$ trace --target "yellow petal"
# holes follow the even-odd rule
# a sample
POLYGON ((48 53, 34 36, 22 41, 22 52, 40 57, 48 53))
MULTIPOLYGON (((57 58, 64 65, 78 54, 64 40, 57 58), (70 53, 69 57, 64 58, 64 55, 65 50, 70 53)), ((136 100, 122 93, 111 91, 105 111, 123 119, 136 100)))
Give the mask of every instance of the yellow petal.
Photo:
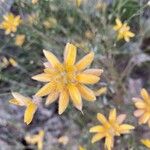
POLYGON ((63 90, 60 94, 59 101, 59 114, 62 114, 65 110, 67 107, 69 103, 69 96, 67 92, 63 90))
POLYGON ((108 122, 104 115, 100 113, 97 114, 97 119, 104 125, 108 125, 108 122))
POLYGON ((49 105, 55 101, 56 101, 59 95, 59 93, 57 92, 51 92, 48 96, 46 100, 45 106, 46 104, 46 106, 49 105))
POLYGON ((78 62, 77 62, 76 66, 78 70, 83 70, 89 66, 92 62, 94 58, 94 52, 91 52, 85 56, 78 62))
POLYGON ((90 128, 89 132, 93 133, 96 132, 104 132, 105 130, 102 126, 98 125, 96 126, 95 126, 91 128, 90 128))
POLYGON ((127 124, 123 124, 121 125, 120 125, 119 129, 119 133, 124 134, 125 133, 129 133, 131 129, 132 131, 135 127, 131 125, 127 124))
POLYGON ((43 150, 43 141, 39 141, 37 146, 38 148, 38 150, 43 150))
POLYGON ((82 97, 86 100, 91 101, 95 101, 96 99, 95 95, 93 91, 87 87, 83 85, 78 85, 78 88, 80 92, 82 97))
POLYGON ((141 142, 143 144, 148 148, 150 148, 150 139, 142 139, 141 142))
POLYGON ((51 83, 48 83, 39 90, 36 94, 36 96, 40 97, 48 95, 54 88, 53 82, 49 82, 51 83))
POLYGON ((81 73, 77 75, 77 79, 80 83, 87 84, 93 84, 97 83, 100 79, 100 78, 94 75, 82 73, 81 73))
POLYGON ((50 74, 42 73, 43 74, 39 74, 32 77, 32 79, 43 82, 49 82, 50 81, 52 76, 50 74))
POLYGON ((142 109, 146 107, 145 103, 142 101, 137 101, 135 104, 136 107, 140 109, 142 109))
POLYGON ((69 85, 68 87, 69 93, 74 105, 75 105, 75 107, 81 111, 82 109, 82 102, 81 95, 77 87, 73 85, 69 85))
POLYGON ((25 106, 29 104, 32 100, 31 99, 20 94, 16 92, 12 92, 13 97, 17 100, 20 106, 25 106))
POLYGON ((87 69, 82 73, 90 74, 94 75, 99 76, 103 73, 103 70, 101 69, 87 69))
POLYGON ((43 52, 45 56, 52 66, 53 67, 55 67, 61 63, 59 61, 54 54, 46 50, 43 50, 43 52))
POLYGON ((103 139, 105 135, 100 133, 98 133, 94 135, 91 142, 94 143, 102 139, 102 137, 103 139))
POLYGON ((24 121, 27 125, 30 124, 37 109, 37 105, 34 103, 30 103, 27 107, 25 111, 24 117, 24 121))
POLYGON ((76 46, 72 45, 74 44, 67 43, 66 48, 65 46, 64 59, 65 64, 69 65, 73 65, 75 63, 76 59, 76 54, 77 50, 76 46))
POLYGON ((112 109, 109 114, 109 122, 113 123, 116 122, 116 109, 112 109))
POLYGON ((95 93, 95 96, 100 96, 104 94, 106 94, 107 90, 107 87, 101 87, 101 88, 97 90, 93 93, 95 93))
POLYGON ((113 137, 109 136, 105 138, 105 148, 106 146, 107 150, 111 150, 114 144, 113 145, 114 141, 113 137))

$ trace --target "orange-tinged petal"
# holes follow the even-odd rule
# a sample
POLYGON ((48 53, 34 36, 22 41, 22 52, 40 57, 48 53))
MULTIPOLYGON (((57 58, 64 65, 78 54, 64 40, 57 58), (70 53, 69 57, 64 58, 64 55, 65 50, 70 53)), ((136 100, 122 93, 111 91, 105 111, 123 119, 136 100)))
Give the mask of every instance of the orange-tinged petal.
POLYGON ((37 105, 34 103, 30 103, 27 107, 25 111, 24 117, 24 121, 27 125, 30 124, 37 109, 37 105))
POLYGON ((43 52, 45 56, 52 66, 53 67, 55 67, 61 63, 59 61, 54 54, 49 51, 45 50, 43 50, 43 52))
POLYGON ((91 128, 90 128, 89 132, 93 133, 96 132, 104 132, 105 130, 103 126, 98 125, 96 126, 95 126, 91 128))
POLYGON ((40 97, 48 95, 54 88, 54 86, 53 82, 49 82, 51 83, 48 83, 41 88, 36 94, 36 96, 40 97))
POLYGON ((76 46, 72 45, 74 44, 67 43, 66 48, 65 46, 64 59, 65 64, 69 65, 73 65, 74 64, 76 60, 76 56, 77 50, 76 46))
POLYGON ((94 52, 90 52, 90 53, 83 57, 81 60, 77 62, 76 66, 78 70, 83 70, 89 66, 92 62, 94 58, 94 52))
POLYGON ((117 122, 118 124, 122 124, 123 122, 126 118, 126 114, 121 114, 117 116, 117 122))
POLYGON ((57 99, 59 95, 59 93, 57 92, 51 92, 48 96, 45 103, 46 106, 50 105, 52 103, 57 100, 57 99))
POLYGON ((150 114, 148 113, 144 113, 139 119, 139 124, 143 124, 147 123, 147 122, 150 118, 150 114))
POLYGON ((40 74, 39 74, 32 77, 32 79, 43 82, 47 82, 51 81, 51 77, 53 77, 49 74, 44 73, 40 74))
POLYGON ((113 123, 116 122, 116 109, 112 109, 109 114, 109 122, 113 123))
POLYGON ((143 99, 146 103, 150 103, 150 98, 148 92, 144 89, 141 90, 141 95, 143 98, 143 99))
POLYGON ((82 73, 81 73, 77 75, 77 79, 80 83, 87 84, 93 84, 97 83, 100 79, 100 78, 94 75, 82 73))
POLYGON ((96 99, 95 95, 93 91, 87 87, 83 85, 78 85, 78 88, 80 92, 82 97, 86 100, 91 101, 95 101, 96 99))
POLYGON ((141 109, 137 109, 139 110, 134 111, 134 116, 136 117, 140 117, 144 112, 145 111, 141 109))
POLYGON ((29 104, 32 100, 31 99, 20 94, 16 92, 12 92, 13 97, 17 100, 20 106, 25 106, 29 104))
POLYGON ((59 114, 62 114, 66 109, 69 103, 69 96, 67 92, 63 90, 60 94, 59 101, 59 114))
POLYGON ((101 69, 87 69, 82 73, 90 74, 94 75, 99 76, 103 73, 103 70, 101 69))
POLYGON ((82 109, 82 102, 81 95, 77 87, 73 85, 69 85, 68 87, 69 93, 74 105, 75 105, 75 107, 81 111, 82 109))
POLYGON ((105 135, 100 133, 98 133, 94 135, 91 142, 94 143, 102 139, 102 137, 103 139, 105 135))

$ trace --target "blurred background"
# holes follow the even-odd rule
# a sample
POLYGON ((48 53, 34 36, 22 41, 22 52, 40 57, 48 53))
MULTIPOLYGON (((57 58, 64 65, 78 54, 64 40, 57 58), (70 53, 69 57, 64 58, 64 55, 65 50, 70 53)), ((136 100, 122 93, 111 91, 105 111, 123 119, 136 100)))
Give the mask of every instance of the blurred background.
POLYGON ((136 128, 132 134, 126 135, 116 138, 114 150, 143 150, 147 149, 140 143, 140 138, 150 138, 150 129, 145 125, 139 126, 136 118, 132 115, 135 109, 132 101, 132 97, 138 97, 142 86, 149 90, 150 88, 150 1, 148 6, 148 0, 0 0, 0 22, 3 22, 3 16, 9 12, 21 16, 22 22, 15 33, 6 35, 4 30, 0 30, 0 150, 32 150, 37 149, 36 145, 29 144, 25 141, 25 137, 28 133, 35 134, 40 130, 45 130, 44 143, 44 150, 78 150, 79 144, 88 150, 104 150, 103 144, 104 140, 95 144, 91 144, 91 136, 89 133, 89 128, 97 124, 96 115, 99 112, 108 115, 110 108, 116 107, 119 113, 126 113, 128 116, 126 122, 133 124, 136 128), (42 72, 43 64, 45 61, 42 50, 47 49, 51 51, 61 60, 63 59, 63 50, 67 42, 71 42, 78 47, 78 59, 84 56, 91 50, 95 52, 95 58, 92 67, 104 69, 100 83, 91 88, 96 89, 103 87, 107 87, 107 91, 97 97, 97 102, 91 103, 84 101, 83 109, 84 115, 78 111, 70 104, 64 114, 59 116, 57 112, 58 103, 54 103, 49 106, 44 106, 44 100, 36 113, 32 123, 28 126, 23 123, 24 108, 19 107, 9 104, 8 100, 12 98, 11 91, 15 91, 27 96, 32 96, 43 84, 35 81, 31 79, 32 76, 42 72), (116 33, 113 29, 117 17, 127 22, 135 36, 128 42, 121 40, 117 41, 116 33))

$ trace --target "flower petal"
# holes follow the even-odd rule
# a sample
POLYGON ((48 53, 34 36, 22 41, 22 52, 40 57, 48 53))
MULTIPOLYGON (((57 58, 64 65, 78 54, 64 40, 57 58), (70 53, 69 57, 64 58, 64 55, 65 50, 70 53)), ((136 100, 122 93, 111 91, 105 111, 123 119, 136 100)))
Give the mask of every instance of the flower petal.
POLYGON ((91 101, 95 101, 96 99, 95 95, 93 91, 87 87, 83 85, 78 85, 78 88, 80 92, 82 97, 86 100, 91 101))
POLYGON ((82 73, 81 73, 77 75, 77 79, 80 83, 87 84, 93 84, 97 83, 100 79, 100 78, 94 75, 82 73))
POLYGON ((50 105, 52 103, 57 100, 57 99, 59 95, 59 93, 57 92, 51 92, 48 96, 45 103, 46 106, 50 105))
POLYGON ((139 116, 143 115, 144 111, 145 110, 139 109, 135 111, 134 112, 134 116, 137 117, 141 117, 139 116))
POLYGON ((16 92, 12 92, 13 97, 17 100, 19 105, 21 106, 25 106, 29 104, 32 100, 31 99, 20 94, 16 92))
POLYGON ((105 138, 105 147, 108 149, 106 150, 111 150, 114 144, 114 140, 113 137, 109 136, 105 138))
POLYGON ((123 124, 119 126, 119 133, 122 134, 126 133, 130 133, 130 130, 133 130, 135 127, 131 125, 127 124, 123 124))
POLYGON ((91 142, 94 143, 102 139, 102 137, 103 139, 105 135, 100 133, 98 133, 94 135, 91 142))
POLYGON ((20 104, 17 99, 11 99, 10 98, 9 103, 16 105, 20 105, 20 104))
POLYGON ((69 93, 74 105, 75 105, 75 107, 81 111, 82 109, 82 102, 81 95, 77 87, 73 85, 69 85, 68 87, 69 93))
POLYGON ((118 114, 117 121, 118 124, 122 124, 123 122, 126 118, 126 114, 120 114, 119 116, 118 114))
POLYGON ((85 56, 79 61, 78 61, 76 65, 78 71, 79 70, 83 70, 89 66, 92 62, 94 58, 94 52, 91 52, 85 56))
POLYGON ((141 91, 141 95, 143 98, 143 99, 146 103, 150 103, 150 98, 148 92, 147 93, 146 89, 142 89, 141 91))
POLYGON ((67 107, 69 103, 69 94, 64 90, 60 93, 59 102, 59 114, 62 114, 65 110, 67 107))
POLYGON ((137 101, 135 104, 136 107, 140 109, 142 109, 146 107, 146 104, 142 101, 137 101))
POLYGON ((99 113, 97 115, 97 119, 104 125, 109 124, 107 120, 103 114, 99 113))
POLYGON ((49 82, 51 83, 48 83, 41 88, 36 94, 36 96, 40 97, 48 95, 54 88, 53 82, 49 82))
POLYGON ((59 61, 54 54, 49 51, 45 50, 43 50, 43 52, 45 56, 52 66, 53 67, 55 67, 61 63, 59 61))
POLYGON ((116 122, 116 109, 112 109, 109 114, 109 122, 113 123, 116 122))
POLYGON ((76 54, 77 50, 76 46, 72 45, 74 44, 67 43, 66 48, 65 46, 64 59, 65 64, 69 65, 73 65, 75 63, 76 59, 76 54))
POLYGON ((89 132, 93 133, 96 132, 104 132, 104 128, 102 126, 98 125, 96 126, 95 126, 91 128, 90 128, 89 132))
POLYGON ((100 96, 104 94, 106 94, 107 90, 107 87, 101 87, 101 88, 97 90, 93 93, 95 93, 95 96, 100 96))
POLYGON ((144 113, 139 119, 139 124, 143 124, 147 123, 150 118, 150 114, 148 113, 144 113))
POLYGON ((103 73, 103 70, 101 69, 87 69, 82 73, 90 74, 94 75, 99 76, 103 73))
POLYGON ((52 76, 50 74, 42 73, 43 74, 39 74, 32 77, 32 79, 43 82, 49 82, 50 81, 52 76))
POLYGON ((37 105, 34 103, 30 103, 27 107, 25 111, 24 117, 24 121, 27 125, 30 124, 37 109, 37 105))

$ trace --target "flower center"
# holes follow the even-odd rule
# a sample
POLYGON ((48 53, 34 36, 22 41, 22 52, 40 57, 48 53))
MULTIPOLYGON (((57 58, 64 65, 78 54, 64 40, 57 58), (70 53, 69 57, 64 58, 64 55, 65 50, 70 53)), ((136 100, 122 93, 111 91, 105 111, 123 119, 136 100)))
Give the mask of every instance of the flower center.
POLYGON ((77 82, 76 78, 77 72, 75 66, 71 66, 64 64, 62 65, 60 65, 56 67, 56 72, 55 72, 53 80, 57 86, 58 89, 61 89, 69 85, 70 84, 76 84, 77 82))

